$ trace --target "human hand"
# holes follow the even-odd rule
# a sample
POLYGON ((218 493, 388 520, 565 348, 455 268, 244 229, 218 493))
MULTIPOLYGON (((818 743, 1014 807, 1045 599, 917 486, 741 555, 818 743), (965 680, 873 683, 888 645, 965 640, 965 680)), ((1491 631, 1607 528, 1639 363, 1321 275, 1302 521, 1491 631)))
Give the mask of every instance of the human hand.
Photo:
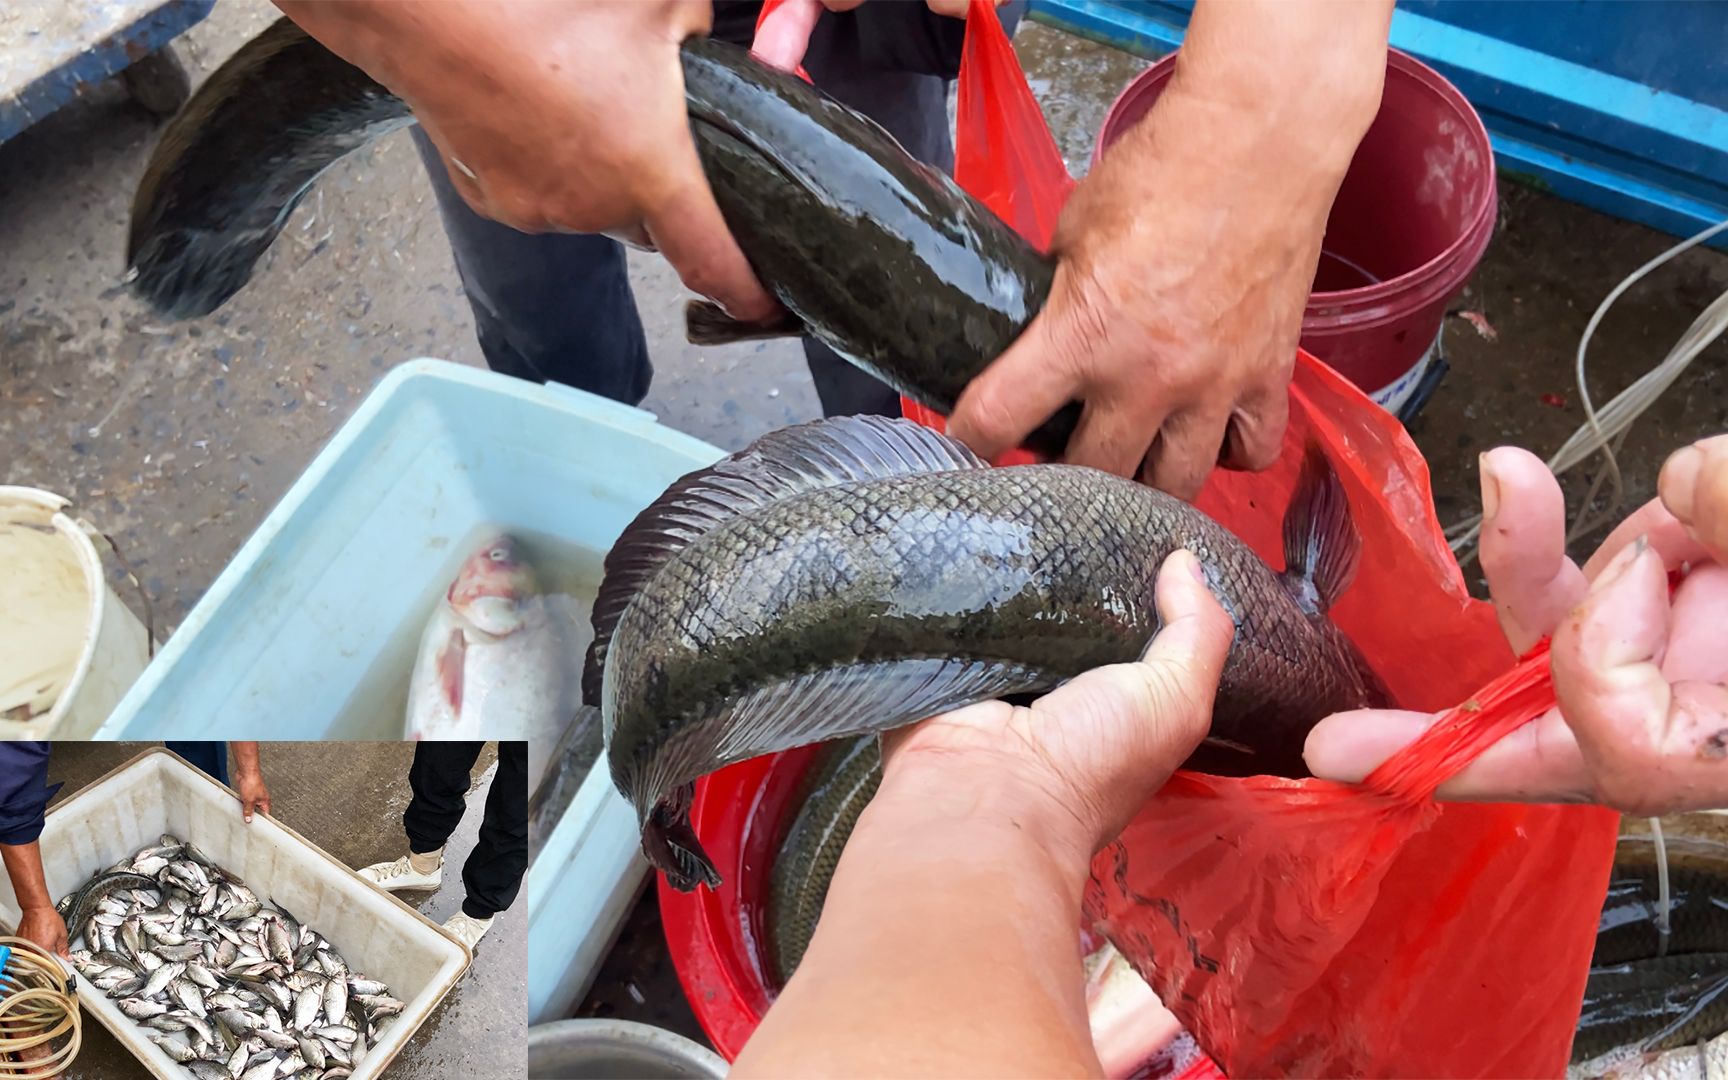
POLYGON ((70 956, 67 926, 58 911, 52 906, 25 907, 20 917, 16 936, 35 943, 54 955, 65 957, 70 956))
POLYGON ((234 787, 239 797, 244 821, 249 824, 255 811, 268 815, 271 811, 271 796, 260 771, 252 769, 241 769, 236 772, 234 787))
MULTIPOLYGON (((752 53, 763 62, 786 71, 796 71, 804 58, 812 32, 823 11, 845 12, 860 7, 864 0, 787 0, 767 16, 760 25, 752 44, 752 53)), ((929 9, 939 15, 961 19, 966 17, 970 5, 968 0, 926 0, 929 9)), ((1006 0, 992 0, 993 5, 999 7, 1006 0)))
POLYGON ((1209 728, 1214 696, 1234 632, 1233 623, 1208 590, 1194 555, 1180 550, 1165 560, 1157 580, 1157 604, 1162 626, 1140 661, 1093 669, 1023 708, 995 700, 970 706, 884 736, 884 775, 877 802, 901 797, 919 802, 927 812, 947 801, 958 819, 985 803, 1003 810, 1016 826, 1036 832, 1047 845, 1083 862, 1121 831, 1139 808, 1191 754, 1209 728))
POLYGON ((456 189, 477 212, 525 232, 607 233, 662 252, 689 288, 719 302, 734 318, 758 322, 779 310, 757 280, 727 228, 705 179, 688 129, 679 52, 681 41, 709 30, 712 6, 704 0, 594 0, 580 4, 525 0, 504 4, 470 1, 429 4, 390 2, 320 3, 310 0, 277 1, 308 32, 404 98, 444 159, 456 189))
MULTIPOLYGON (((1481 560, 1504 634, 1519 652, 1551 636, 1551 668, 1559 706, 1507 736, 1439 789, 1439 798, 1478 801, 1597 802, 1639 815, 1728 805, 1728 650, 1720 645, 1720 627, 1728 623, 1728 566, 1711 556, 1722 551, 1718 526, 1728 519, 1728 441, 1717 437, 1675 454, 1662 472, 1659 498, 1633 514, 1581 569, 1564 555, 1564 502, 1559 486, 1539 459, 1523 451, 1503 448, 1484 455, 1481 560), (1669 570, 1691 567, 1670 596, 1669 570)), ((1432 715, 1395 711, 1364 711, 1331 716, 1310 732, 1305 757, 1314 775, 1357 782, 1435 721, 1432 715)))
POLYGON ((1085 404, 1065 460, 1140 479, 1186 499, 1195 496, 1215 464, 1259 470, 1276 460, 1287 419, 1287 390, 1328 212, 1356 148, 1378 108, 1391 3, 1336 5, 1317 0, 1198 3, 1172 78, 1149 113, 1125 133, 1074 191, 1060 218, 1051 250, 1059 260, 1050 297, 1017 342, 971 383, 954 408, 947 430, 987 459, 1013 447, 1045 420, 1074 400, 1085 404), (1277 56, 1304 55, 1306 74, 1299 87, 1274 74, 1277 56))

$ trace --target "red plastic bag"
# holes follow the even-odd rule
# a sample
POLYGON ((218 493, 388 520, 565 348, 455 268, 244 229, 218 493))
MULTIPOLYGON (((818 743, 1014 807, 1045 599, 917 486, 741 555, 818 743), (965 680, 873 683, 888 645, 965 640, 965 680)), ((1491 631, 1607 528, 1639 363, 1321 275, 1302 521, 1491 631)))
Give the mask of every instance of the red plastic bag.
MULTIPOLYGON (((1094 865, 1086 910, 1229 1075, 1546 1076, 1564 1072, 1615 843, 1617 815, 1600 808, 1433 804, 1433 787, 1499 736, 1552 703, 1544 654, 1515 667, 1489 607, 1470 598, 1434 513, 1425 463, 1399 423, 1321 362, 1301 353, 1296 366, 1282 459, 1264 474, 1215 472, 1197 502, 1274 565, 1281 565, 1280 523, 1308 440, 1322 446, 1344 482, 1364 547, 1358 577, 1332 614, 1406 708, 1463 707, 1357 789, 1321 782, 1177 775, 1094 865)), ((973 0, 960 79, 956 179, 1027 237, 1046 246, 1071 181, 989 2, 973 0)), ((906 409, 916 420, 939 423, 926 409, 906 409)))

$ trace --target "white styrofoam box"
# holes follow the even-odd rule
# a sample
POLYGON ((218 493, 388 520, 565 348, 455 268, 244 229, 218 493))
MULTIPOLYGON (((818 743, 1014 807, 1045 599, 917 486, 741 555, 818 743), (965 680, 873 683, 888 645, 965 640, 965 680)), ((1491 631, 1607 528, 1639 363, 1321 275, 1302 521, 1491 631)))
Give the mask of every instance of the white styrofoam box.
MULTIPOLYGON (((40 843, 49 894, 58 897, 73 891, 95 874, 169 834, 194 844, 213 862, 241 879, 262 899, 278 902, 299 921, 323 934, 354 971, 384 981, 405 1006, 353 1073, 353 1080, 376 1079, 471 965, 471 953, 459 940, 400 901, 367 882, 299 834, 260 813, 248 824, 241 819, 237 794, 162 747, 149 749, 49 810, 40 843)), ((162 1080, 184 1080, 189 1074, 149 1040, 147 1030, 124 1016, 106 994, 79 978, 80 1004, 162 1080)), ((10 882, 0 875, 0 920, 15 928, 21 912, 10 882)))

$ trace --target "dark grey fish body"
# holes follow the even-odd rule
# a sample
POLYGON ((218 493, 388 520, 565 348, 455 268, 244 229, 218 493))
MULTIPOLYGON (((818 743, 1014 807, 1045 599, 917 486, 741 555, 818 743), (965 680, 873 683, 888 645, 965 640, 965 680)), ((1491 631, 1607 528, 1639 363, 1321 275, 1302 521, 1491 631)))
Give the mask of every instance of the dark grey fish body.
MULTIPOLYGON (((687 322, 691 341, 707 343, 808 332, 917 402, 948 412, 968 382, 1009 346, 1046 302, 1055 266, 944 173, 915 161, 883 128, 802 81, 752 59, 745 49, 709 39, 690 39, 681 47, 686 104, 699 157, 724 217, 764 285, 793 316, 770 328, 733 323, 714 305, 693 304, 687 322)), ((240 289, 319 175, 342 157, 413 121, 405 103, 284 18, 247 44, 207 79, 163 132, 134 199, 127 257, 136 292, 166 315, 189 318, 212 312, 240 289)), ((1028 445, 1051 456, 1061 452, 1079 416, 1072 404, 1028 438, 1028 445)))
POLYGON ((1610 966, 1657 956, 1664 949, 1668 954, 1721 953, 1728 956, 1728 845, 1670 837, 1665 844, 1670 890, 1668 941, 1664 945, 1659 934, 1660 892, 1655 845, 1647 838, 1626 838, 1618 845, 1592 959, 1595 966, 1610 966))
POLYGON ((1572 1050, 1574 1063, 1589 1061, 1621 1047, 1635 1047, 1645 1052, 1658 1052, 1707 1040, 1728 1031, 1728 953, 1702 953, 1648 958, 1621 964, 1592 967, 1588 981, 1583 1006, 1572 1050))
POLYGON ((599 709, 587 705, 578 707, 575 717, 565 729, 551 754, 544 774, 529 799, 529 842, 530 862, 534 860, 575 796, 590 770, 603 751, 602 725, 599 709))
POLYGON ((876 791, 882 774, 878 738, 870 736, 842 741, 822 749, 804 777, 792 821, 777 848, 770 874, 766 914, 772 976, 783 987, 796 969, 814 933, 839 858, 859 816, 876 791))
POLYGON ((153 889, 158 885, 153 879, 139 874, 120 872, 109 872, 93 880, 79 892, 67 920, 68 940, 74 942, 82 936, 98 906, 107 897, 119 892, 134 889, 153 889))
POLYGON ((1385 694, 1323 610, 1349 581, 1357 548, 1342 489, 1322 458, 1314 457, 1285 527, 1294 572, 1281 577, 1218 523, 1178 499, 1097 470, 1053 464, 992 470, 956 442, 905 421, 850 416, 773 432, 739 455, 677 483, 627 530, 611 553, 594 611, 595 631, 584 691, 602 706, 613 781, 639 810, 648 857, 682 888, 719 880, 687 824, 693 780, 729 763, 810 743, 890 729, 976 701, 1045 691, 1091 668, 1138 659, 1157 628, 1154 582, 1162 560, 1179 547, 1194 552, 1239 629, 1216 700, 1211 741, 1189 766, 1222 773, 1306 776, 1300 752, 1309 727, 1333 711, 1384 703, 1385 694))

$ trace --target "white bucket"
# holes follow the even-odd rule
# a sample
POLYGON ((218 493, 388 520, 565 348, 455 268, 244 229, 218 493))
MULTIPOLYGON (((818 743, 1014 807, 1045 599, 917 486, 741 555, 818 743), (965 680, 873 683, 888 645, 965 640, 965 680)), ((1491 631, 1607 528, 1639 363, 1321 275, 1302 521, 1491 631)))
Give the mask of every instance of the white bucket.
POLYGON ((0 486, 0 739, 87 738, 97 730, 149 662, 150 644, 146 628, 106 583, 101 558, 91 539, 94 528, 68 515, 69 500, 34 488, 0 486))

